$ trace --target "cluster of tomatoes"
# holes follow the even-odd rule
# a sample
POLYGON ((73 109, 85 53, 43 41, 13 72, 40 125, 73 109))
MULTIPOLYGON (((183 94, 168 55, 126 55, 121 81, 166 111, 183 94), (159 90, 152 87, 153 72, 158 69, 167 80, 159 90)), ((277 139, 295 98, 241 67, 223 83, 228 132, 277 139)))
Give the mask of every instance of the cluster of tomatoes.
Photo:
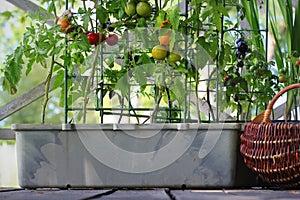
MULTIPOLYGON (((251 50, 246 41, 244 37, 241 37, 237 39, 235 43, 237 45, 235 46, 236 52, 235 50, 235 55, 237 59, 236 67, 235 68, 235 72, 236 76, 239 76, 239 68, 243 68, 244 66, 244 60, 247 53, 251 51, 251 50)), ((224 84, 228 84, 228 80, 230 80, 230 78, 234 78, 227 74, 226 74, 223 79, 224 84)), ((233 80, 231 84, 235 84, 233 80)))
POLYGON ((87 37, 89 41, 89 42, 91 45, 95 45, 101 43, 105 41, 107 45, 112 46, 116 45, 118 42, 118 36, 115 34, 109 34, 108 36, 104 36, 106 35, 102 33, 89 32, 88 34, 87 32, 87 37))
POLYGON ((236 50, 235 54, 238 59, 242 59, 245 58, 246 54, 246 53, 250 51, 250 49, 247 43, 244 38, 245 37, 241 37, 237 39, 236 44, 236 50))
POLYGON ((161 32, 158 38, 160 44, 153 47, 152 50, 152 57, 157 60, 163 60, 167 58, 167 61, 170 63, 176 63, 176 62, 181 60, 181 56, 178 53, 169 51, 170 37, 172 33, 170 29, 168 28, 172 28, 172 25, 169 20, 164 20, 160 27, 161 32))
MULTIPOLYGON (((111 33, 107 36, 103 33, 95 32, 89 31, 91 32, 84 32, 86 35, 91 46, 92 45, 96 45, 101 43, 105 41, 107 45, 112 46, 116 45, 118 42, 118 37, 116 34, 112 33, 111 33)), ((72 13, 71 12, 67 10, 61 16, 56 19, 56 24, 60 25, 60 31, 64 33, 68 34, 75 31, 78 32, 83 32, 82 29, 77 26, 73 25, 71 21, 72 17, 72 13)))
POLYGON ((152 8, 150 4, 149 5, 148 0, 131 0, 125 5, 124 9, 125 13, 129 16, 133 16, 137 15, 141 17, 146 17, 144 18, 150 17, 152 12, 152 8))

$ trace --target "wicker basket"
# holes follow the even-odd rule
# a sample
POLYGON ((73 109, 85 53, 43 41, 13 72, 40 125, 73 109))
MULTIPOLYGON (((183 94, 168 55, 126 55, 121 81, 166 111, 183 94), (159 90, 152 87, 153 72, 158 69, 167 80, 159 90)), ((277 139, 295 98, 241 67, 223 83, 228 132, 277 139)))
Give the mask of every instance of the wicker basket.
POLYGON ((300 83, 294 84, 284 88, 273 98, 265 111, 253 121, 246 124, 244 132, 241 136, 241 142, 240 151, 247 166, 255 172, 265 182, 272 186, 287 187, 295 187, 300 186, 300 125, 300 121, 286 122, 271 122, 270 117, 271 111, 274 104, 281 95, 289 90, 296 88, 300 88, 300 83))

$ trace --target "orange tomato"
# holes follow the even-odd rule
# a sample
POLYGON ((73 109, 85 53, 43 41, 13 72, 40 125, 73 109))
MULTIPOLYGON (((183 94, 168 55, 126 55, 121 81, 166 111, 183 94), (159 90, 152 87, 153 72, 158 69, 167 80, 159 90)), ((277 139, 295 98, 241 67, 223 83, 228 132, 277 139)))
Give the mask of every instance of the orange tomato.
POLYGON ((161 35, 163 36, 159 36, 159 39, 158 37, 160 44, 165 45, 169 45, 170 41, 170 36, 168 35, 161 35))
POLYGON ((60 30, 63 32, 65 32, 69 29, 70 23, 67 18, 68 17, 64 17, 60 18, 57 18, 56 20, 56 24, 60 24, 60 30))
POLYGON ((168 20, 164 20, 160 26, 161 30, 163 28, 171 28, 172 26, 171 22, 168 20))

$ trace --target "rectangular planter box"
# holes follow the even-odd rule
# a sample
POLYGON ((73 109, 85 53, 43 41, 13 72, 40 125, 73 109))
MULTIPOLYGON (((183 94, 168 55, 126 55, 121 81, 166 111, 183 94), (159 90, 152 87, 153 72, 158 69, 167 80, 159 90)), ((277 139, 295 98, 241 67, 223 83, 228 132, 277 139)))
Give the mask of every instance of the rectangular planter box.
POLYGON ((132 188, 168 187, 173 188, 204 188, 231 187, 235 186, 235 180, 237 163, 238 142, 241 124, 215 123, 208 124, 161 124, 139 125, 108 124, 104 125, 72 125, 68 124, 58 125, 13 125, 12 128, 16 133, 17 156, 19 179, 20 186, 24 188, 32 188, 53 187, 62 188, 69 187, 80 188, 84 187, 91 188, 132 188))

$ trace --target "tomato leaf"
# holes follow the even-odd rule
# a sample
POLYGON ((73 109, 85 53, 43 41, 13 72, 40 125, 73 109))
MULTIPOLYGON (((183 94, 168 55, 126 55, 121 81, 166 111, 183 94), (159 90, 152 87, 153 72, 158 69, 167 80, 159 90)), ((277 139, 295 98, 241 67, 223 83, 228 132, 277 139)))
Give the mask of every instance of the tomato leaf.
POLYGON ((58 71, 53 84, 52 88, 53 90, 61 86, 62 86, 62 85, 64 81, 64 70, 60 70, 58 71))
POLYGON ((182 81, 182 77, 177 77, 173 79, 174 85, 173 83, 170 87, 170 90, 173 92, 176 97, 176 98, 178 101, 179 105, 182 105, 184 103, 185 97, 185 92, 184 83, 182 81))
POLYGON ((28 64, 27 63, 26 73, 25 71, 26 76, 29 74, 35 61, 35 59, 34 58, 30 58, 28 64))
POLYGON ((164 10, 160 10, 158 16, 157 15, 156 20, 155 27, 160 27, 160 26, 163 22, 164 21, 166 16, 166 12, 164 10))
POLYGON ((103 24, 107 22, 108 20, 108 15, 107 11, 103 6, 99 5, 98 6, 96 12, 96 17, 99 21, 102 25, 103 24))
POLYGON ((172 29, 174 30, 178 30, 180 19, 179 21, 180 13, 179 14, 180 10, 178 7, 179 6, 174 6, 170 11, 169 9, 168 15, 169 19, 172 24, 172 29))
POLYGON ((83 27, 85 30, 89 30, 88 29, 90 18, 88 14, 85 14, 83 17, 83 27))
POLYGON ((138 66, 134 68, 134 75, 135 75, 134 77, 137 82, 138 83, 140 87, 142 92, 145 90, 147 82, 147 78, 144 70, 142 66, 138 66))
POLYGON ((121 91, 121 93, 123 97, 128 95, 128 88, 130 87, 129 80, 130 79, 128 73, 124 73, 122 77, 121 76, 115 86, 116 89, 121 91))

